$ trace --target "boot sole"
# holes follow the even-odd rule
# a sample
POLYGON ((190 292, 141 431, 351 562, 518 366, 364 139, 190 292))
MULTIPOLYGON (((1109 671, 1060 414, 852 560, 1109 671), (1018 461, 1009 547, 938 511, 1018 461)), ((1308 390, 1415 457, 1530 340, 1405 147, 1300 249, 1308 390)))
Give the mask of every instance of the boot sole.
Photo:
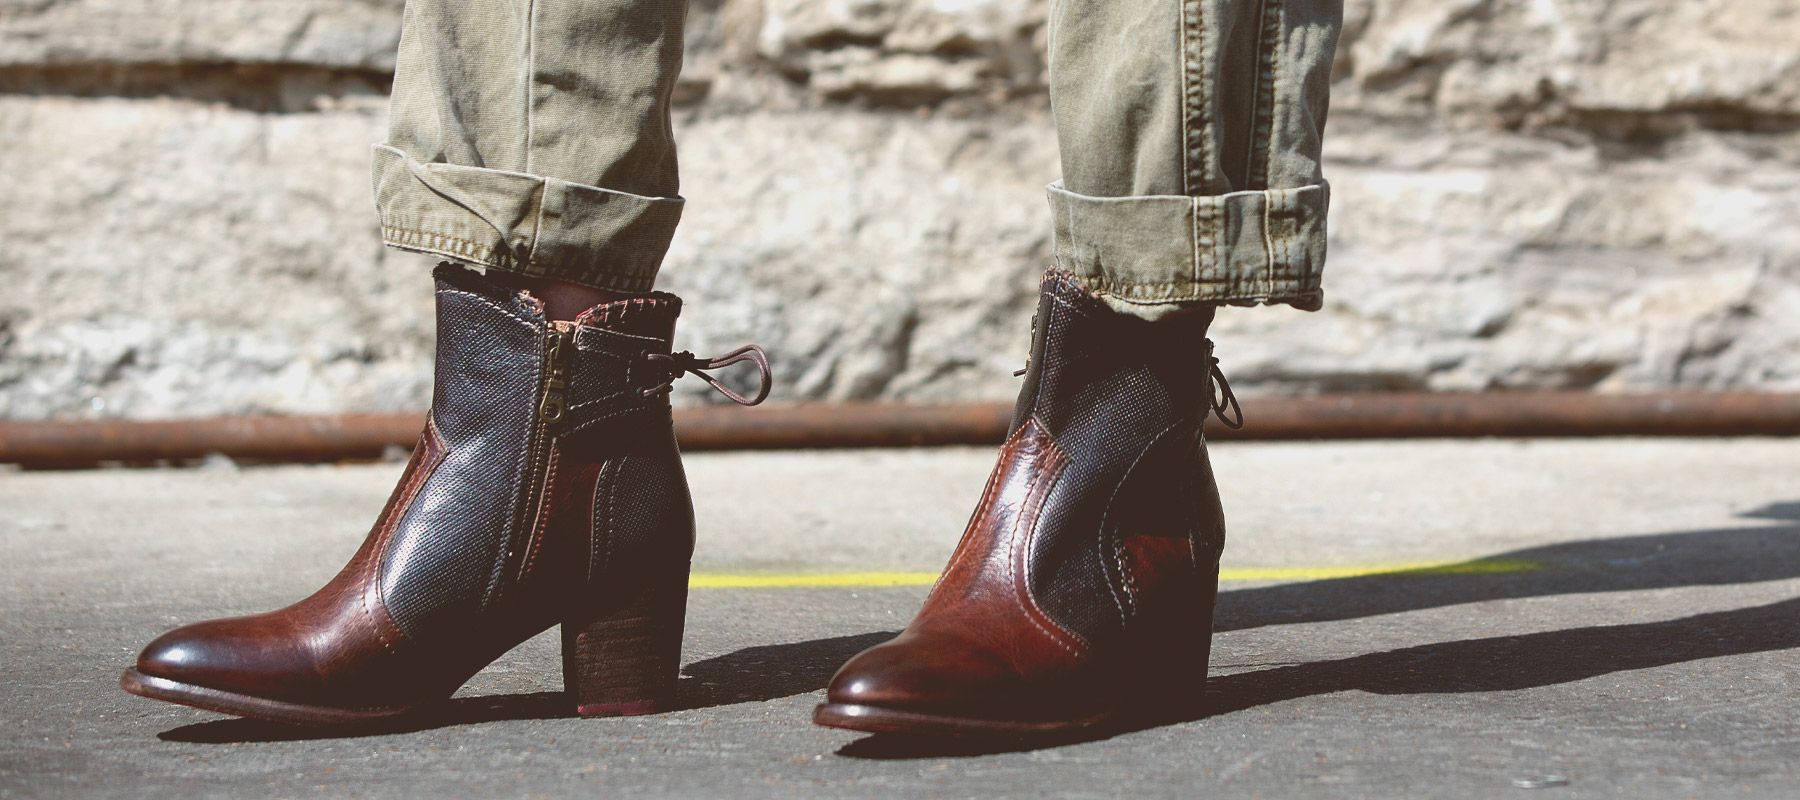
MULTIPOLYGON (((354 709, 293 703, 220 690, 143 674, 135 668, 127 668, 121 676, 120 687, 130 694, 198 709, 252 719, 311 727, 350 726, 393 720, 419 711, 425 706, 354 709)), ((664 713, 675 708, 674 702, 657 700, 581 704, 575 707, 575 716, 592 718, 648 715, 664 713)))
MULTIPOLYGON (((578 623, 562 623, 564 682, 574 716, 595 718, 659 714, 679 708, 676 693, 685 611, 687 572, 685 568, 673 578, 603 616, 578 623)), ((121 690, 138 696, 241 717, 302 726, 349 726, 390 720, 444 704, 447 699, 403 706, 351 708, 295 703, 222 690, 145 674, 134 667, 125 669, 120 680, 121 690)))
POLYGON ((859 704, 823 703, 814 708, 813 722, 821 726, 874 734, 968 737, 1050 737, 1088 731, 1105 725, 1117 716, 1112 711, 1061 720, 1027 721, 964 717, 908 711, 859 704))
POLYGON ((127 668, 121 677, 120 686, 126 692, 143 697, 216 712, 248 718, 295 725, 312 726, 352 725, 392 719, 413 711, 415 707, 353 709, 299 704, 225 691, 143 674, 135 668, 127 668))

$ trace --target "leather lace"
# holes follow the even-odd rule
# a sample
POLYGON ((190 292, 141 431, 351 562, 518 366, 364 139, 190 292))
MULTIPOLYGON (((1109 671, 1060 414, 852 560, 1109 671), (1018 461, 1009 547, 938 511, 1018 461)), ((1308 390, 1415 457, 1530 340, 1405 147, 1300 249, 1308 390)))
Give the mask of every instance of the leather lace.
MULTIPOLYGON (((1241 429, 1244 424, 1243 412, 1220 365, 1219 359, 1212 355, 1212 342, 1207 340, 1207 356, 1206 361, 1209 411, 1225 426, 1232 429, 1241 429)), ((1013 377, 1025 376, 1029 368, 1029 356, 1027 366, 1014 372, 1013 377)))
POLYGON ((1219 359, 1211 354, 1211 344, 1209 340, 1207 358, 1208 380, 1208 401, 1211 413, 1227 427, 1235 430, 1243 427, 1244 419, 1242 410, 1220 365, 1219 359))
POLYGON ((661 383, 641 390, 644 397, 670 393, 674 381, 686 374, 692 374, 700 378, 721 394, 736 403, 746 406, 754 406, 764 401, 770 392, 772 381, 770 363, 764 350, 759 345, 749 344, 720 356, 709 358, 699 357, 688 351, 668 354, 662 353, 645 353, 644 358, 663 367, 666 371, 666 377, 661 383), (707 372, 745 361, 753 362, 759 371, 759 388, 754 397, 747 397, 735 391, 707 372))

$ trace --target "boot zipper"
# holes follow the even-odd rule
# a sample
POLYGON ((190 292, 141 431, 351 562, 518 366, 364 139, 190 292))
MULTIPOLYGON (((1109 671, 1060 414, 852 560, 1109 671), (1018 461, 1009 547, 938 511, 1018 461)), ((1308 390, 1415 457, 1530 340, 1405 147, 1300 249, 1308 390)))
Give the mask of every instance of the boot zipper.
POLYGON ((566 372, 569 351, 572 347, 574 325, 564 322, 553 322, 546 334, 546 358, 543 394, 538 410, 540 422, 546 425, 553 425, 561 420, 566 410, 565 399, 567 385, 566 372))
POLYGON ((574 325, 568 321, 549 322, 544 337, 544 352, 540 396, 528 451, 527 472, 522 483, 526 490, 516 517, 514 547, 508 548, 508 560, 517 559, 516 578, 524 579, 543 520, 542 507, 551 488, 549 470, 556 426, 566 414, 567 368, 573 349, 574 325))

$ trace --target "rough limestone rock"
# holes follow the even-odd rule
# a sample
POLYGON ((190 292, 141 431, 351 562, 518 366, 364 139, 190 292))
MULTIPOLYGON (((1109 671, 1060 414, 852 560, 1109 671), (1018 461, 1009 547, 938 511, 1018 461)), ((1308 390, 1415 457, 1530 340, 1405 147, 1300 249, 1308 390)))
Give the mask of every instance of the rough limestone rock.
MULTIPOLYGON (((1325 310, 1227 309, 1216 329, 1231 377, 1246 393, 1375 389, 1593 388, 1612 391, 1688 388, 1800 389, 1800 0, 1350 0, 1326 152, 1335 201, 1325 310)), ((22 418, 412 409, 427 402, 431 338, 427 259, 384 251, 377 242, 366 173, 369 144, 382 138, 399 0, 0 0, 0 280, 0 417, 22 418)), ((1042 62, 1045 4, 1039 0, 695 0, 677 119, 689 207, 667 265, 665 286, 689 298, 681 345, 701 351, 761 340, 775 356, 780 399, 1007 399, 1015 390, 1037 274, 1050 248, 1042 187, 1058 172, 1042 62)))
POLYGON ((114 67, 165 66, 174 64, 269 65, 392 72, 403 0, 0 0, 0 64, 12 69, 84 65, 114 67))

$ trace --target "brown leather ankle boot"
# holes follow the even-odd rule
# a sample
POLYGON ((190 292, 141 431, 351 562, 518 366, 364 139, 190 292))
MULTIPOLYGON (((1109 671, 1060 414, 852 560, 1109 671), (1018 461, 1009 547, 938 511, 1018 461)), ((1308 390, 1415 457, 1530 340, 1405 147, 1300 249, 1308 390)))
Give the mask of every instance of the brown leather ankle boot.
POLYGON ((1205 338, 1210 310, 1153 323, 1113 313, 1067 273, 1051 272, 1044 279, 1025 384, 1000 458, 956 552, 916 618, 898 637, 855 656, 838 671, 814 717, 818 724, 861 731, 936 734, 1034 734, 1080 730, 1150 707, 1167 708, 1197 698, 1206 676, 1219 559, 1224 537, 1222 514, 1201 431, 1208 412, 1238 414, 1205 338))
POLYGON ((305 724, 344 723, 392 717, 444 700, 485 664, 552 625, 562 625, 565 683, 580 714, 645 714, 667 708, 674 700, 694 517, 670 417, 667 389, 677 376, 750 359, 762 370, 763 393, 738 401, 754 405, 767 393, 767 361, 753 345, 716 362, 669 352, 680 299, 660 293, 595 306, 572 322, 547 322, 536 299, 468 270, 446 264, 437 268, 438 352, 431 415, 400 481, 360 550, 334 579, 315 594, 278 612, 187 625, 153 641, 121 679, 125 691, 234 715, 305 724))

